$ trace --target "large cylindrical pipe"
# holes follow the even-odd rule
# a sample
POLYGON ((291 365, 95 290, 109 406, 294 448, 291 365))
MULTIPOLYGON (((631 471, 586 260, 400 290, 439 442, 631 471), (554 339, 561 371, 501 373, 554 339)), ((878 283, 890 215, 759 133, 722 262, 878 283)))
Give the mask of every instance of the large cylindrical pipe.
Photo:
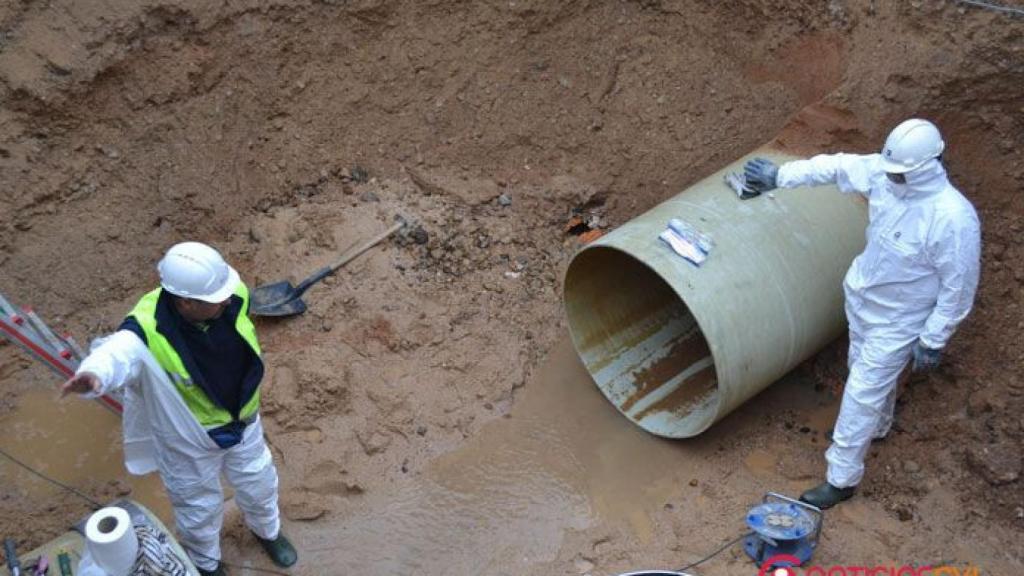
POLYGON ((726 172, 741 171, 744 161, 756 155, 782 163, 795 158, 770 150, 761 150, 712 175, 582 249, 569 264, 564 283, 564 299, 570 331, 576 349, 601 391, 621 412, 650 433, 677 439, 697 435, 840 335, 844 327, 842 279, 851 261, 863 249, 868 206, 858 195, 841 195, 833 185, 785 190, 743 201, 722 182, 726 172), (677 218, 710 235, 715 243, 706 261, 698 268, 679 256, 658 238, 671 218, 677 218))

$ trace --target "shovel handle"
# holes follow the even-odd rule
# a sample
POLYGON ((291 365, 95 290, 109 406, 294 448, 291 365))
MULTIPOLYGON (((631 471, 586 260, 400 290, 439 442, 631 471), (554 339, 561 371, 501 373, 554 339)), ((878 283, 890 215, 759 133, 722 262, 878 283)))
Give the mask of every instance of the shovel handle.
POLYGON ((312 275, 304 280, 295 287, 294 294, 281 300, 285 301, 299 297, 311 286, 331 274, 334 271, 329 265, 318 270, 312 275))
POLYGON ((379 234, 354 250, 346 252, 337 262, 332 265, 321 268, 308 278, 302 281, 295 289, 295 297, 301 296, 309 287, 331 274, 368 250, 381 242, 393 234, 406 225, 405 221, 400 221, 395 224, 385 231, 379 234))

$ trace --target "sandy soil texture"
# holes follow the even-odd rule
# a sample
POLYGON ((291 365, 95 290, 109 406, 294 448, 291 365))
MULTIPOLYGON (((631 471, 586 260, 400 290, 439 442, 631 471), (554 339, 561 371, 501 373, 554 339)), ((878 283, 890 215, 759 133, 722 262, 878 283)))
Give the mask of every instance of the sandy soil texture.
MULTIPOLYGON (((418 477, 449 477, 444 455, 471 452, 508 420, 545 357, 565 339, 559 282, 581 239, 566 230, 574 215, 596 230, 612 229, 770 138, 794 152, 874 151, 894 124, 911 114, 933 118, 945 132, 951 178, 977 206, 984 226, 984 270, 976 309, 953 342, 941 370, 908 386, 899 404, 896 434, 874 449, 860 504, 844 513, 840 525, 864 528, 856 542, 830 537, 827 560, 886 551, 889 559, 985 561, 995 573, 1020 573, 1024 509, 1024 374, 1022 290, 1024 275, 1024 65, 1022 20, 946 1, 744 0, 720 4, 694 0, 465 2, 382 0, 282 2, 270 0, 52 0, 0 4, 0 289, 85 340, 114 328, 139 295, 156 283, 154 264, 168 245, 190 237, 220 247, 251 285, 303 277, 403 215, 422 228, 373 250, 306 294, 311 309, 299 318, 258 323, 270 369, 265 382, 265 424, 282 474, 284 515, 303 534, 382 507, 418 477), (980 557, 940 556, 946 543, 971 541, 980 557)), ((719 515, 735 516, 774 482, 796 489, 818 479, 830 421, 814 412, 834 405, 845 375, 844 342, 837 342, 797 371, 795 381, 717 425, 708 438, 658 454, 703 458, 699 474, 677 471, 642 529, 625 513, 587 522, 570 501, 558 545, 529 562, 500 555, 490 564, 461 563, 471 573, 600 573, 685 560, 730 536, 719 515), (751 480, 733 472, 744 467, 765 473, 751 480)), ((0 484, 0 534, 18 533, 24 549, 53 535, 85 509, 61 497, 30 497, 15 484, 0 484)), ((19 409, 18 394, 55 382, 9 346, 0 346, 0 416, 19 409)), ((238 521, 228 523, 228 542, 255 551, 238 521)), ((124 483, 84 486, 99 499, 124 491, 124 483)), ((748 574, 736 556, 707 574, 748 574)))

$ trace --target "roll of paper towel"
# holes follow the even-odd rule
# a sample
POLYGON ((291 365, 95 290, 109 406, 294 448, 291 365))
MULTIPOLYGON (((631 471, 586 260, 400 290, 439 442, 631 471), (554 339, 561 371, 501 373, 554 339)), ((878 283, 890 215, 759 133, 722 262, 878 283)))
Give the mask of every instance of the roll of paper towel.
POLYGON ((95 512, 88 520, 85 527, 86 548, 94 564, 111 576, 124 576, 128 574, 135 562, 138 550, 138 540, 129 513, 124 509, 117 507, 108 507, 95 512))

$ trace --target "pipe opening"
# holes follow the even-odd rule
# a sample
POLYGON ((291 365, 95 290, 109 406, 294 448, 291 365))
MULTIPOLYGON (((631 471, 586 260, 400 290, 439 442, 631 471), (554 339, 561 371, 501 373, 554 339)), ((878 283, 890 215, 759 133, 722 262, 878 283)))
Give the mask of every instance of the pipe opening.
POLYGON ((678 438, 699 434, 714 422, 719 406, 719 394, 715 363, 708 343, 695 318, 683 300, 660 275, 639 260, 620 250, 605 246, 595 246, 582 251, 573 260, 566 273, 564 295, 569 326, 576 349, 600 390, 622 413, 649 432, 662 436, 678 438))

